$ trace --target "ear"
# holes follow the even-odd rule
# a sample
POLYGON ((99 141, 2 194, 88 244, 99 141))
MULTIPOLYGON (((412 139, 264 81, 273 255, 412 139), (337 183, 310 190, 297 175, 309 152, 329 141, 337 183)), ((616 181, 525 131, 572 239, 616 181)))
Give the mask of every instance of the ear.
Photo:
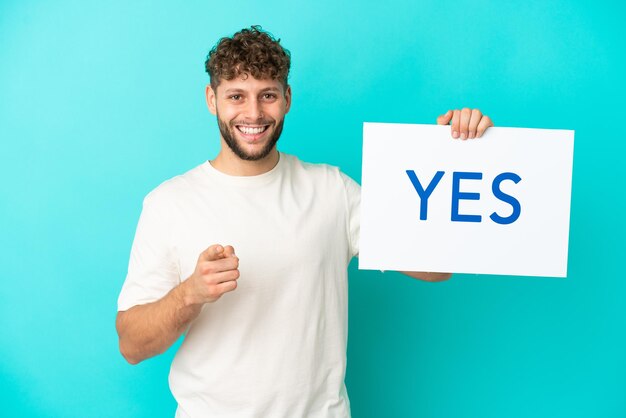
POLYGON ((216 94, 210 84, 207 84, 205 91, 205 96, 207 105, 209 110, 213 115, 217 115, 216 100, 216 94))
POLYGON ((291 90, 291 86, 287 86, 287 88, 284 95, 286 100, 286 105, 285 114, 287 114, 289 112, 291 104, 291 97, 292 93, 291 90))

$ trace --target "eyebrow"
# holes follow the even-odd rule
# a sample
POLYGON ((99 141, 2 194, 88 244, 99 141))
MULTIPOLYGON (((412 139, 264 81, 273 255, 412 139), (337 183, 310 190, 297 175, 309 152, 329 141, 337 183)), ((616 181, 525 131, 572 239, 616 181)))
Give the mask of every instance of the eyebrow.
MULTIPOLYGON (((239 93, 243 93, 247 92, 243 89, 237 88, 229 88, 224 91, 225 94, 239 93)), ((268 87, 261 90, 260 89, 260 93, 268 92, 280 92, 280 90, 276 87, 268 87)))
POLYGON ((224 93, 240 93, 244 91, 244 90, 236 88, 229 88, 224 91, 224 93))

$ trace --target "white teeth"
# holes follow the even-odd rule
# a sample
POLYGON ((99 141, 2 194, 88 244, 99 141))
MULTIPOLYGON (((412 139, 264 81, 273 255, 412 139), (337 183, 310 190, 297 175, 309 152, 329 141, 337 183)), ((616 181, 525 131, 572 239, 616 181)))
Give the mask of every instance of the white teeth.
POLYGON ((262 132, 267 128, 265 127, 254 127, 238 126, 238 128, 242 133, 247 134, 258 134, 262 132))

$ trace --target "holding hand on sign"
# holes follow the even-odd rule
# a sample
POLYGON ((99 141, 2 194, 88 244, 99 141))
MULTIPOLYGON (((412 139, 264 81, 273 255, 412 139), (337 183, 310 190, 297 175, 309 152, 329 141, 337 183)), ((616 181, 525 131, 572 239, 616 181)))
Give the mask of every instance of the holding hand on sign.
POLYGON ((437 118, 437 125, 446 125, 451 123, 451 130, 453 138, 459 138, 463 140, 467 139, 480 138, 488 128, 494 126, 492 121, 489 116, 483 115, 481 111, 477 109, 464 108, 461 110, 448 110, 445 114, 441 115, 437 118))

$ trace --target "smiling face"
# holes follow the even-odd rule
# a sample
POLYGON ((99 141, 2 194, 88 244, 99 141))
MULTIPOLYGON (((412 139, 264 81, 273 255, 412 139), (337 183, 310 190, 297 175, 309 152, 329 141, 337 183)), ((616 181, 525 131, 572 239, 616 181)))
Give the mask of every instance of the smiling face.
POLYGON ((207 103, 211 112, 218 117, 218 123, 223 143, 222 148, 226 145, 232 153, 242 160, 249 161, 258 161, 267 158, 273 151, 282 131, 285 115, 289 110, 291 102, 291 91, 289 86, 285 88, 280 81, 268 79, 257 79, 247 74, 243 74, 232 80, 222 79, 214 91, 209 85, 206 91, 207 103))

